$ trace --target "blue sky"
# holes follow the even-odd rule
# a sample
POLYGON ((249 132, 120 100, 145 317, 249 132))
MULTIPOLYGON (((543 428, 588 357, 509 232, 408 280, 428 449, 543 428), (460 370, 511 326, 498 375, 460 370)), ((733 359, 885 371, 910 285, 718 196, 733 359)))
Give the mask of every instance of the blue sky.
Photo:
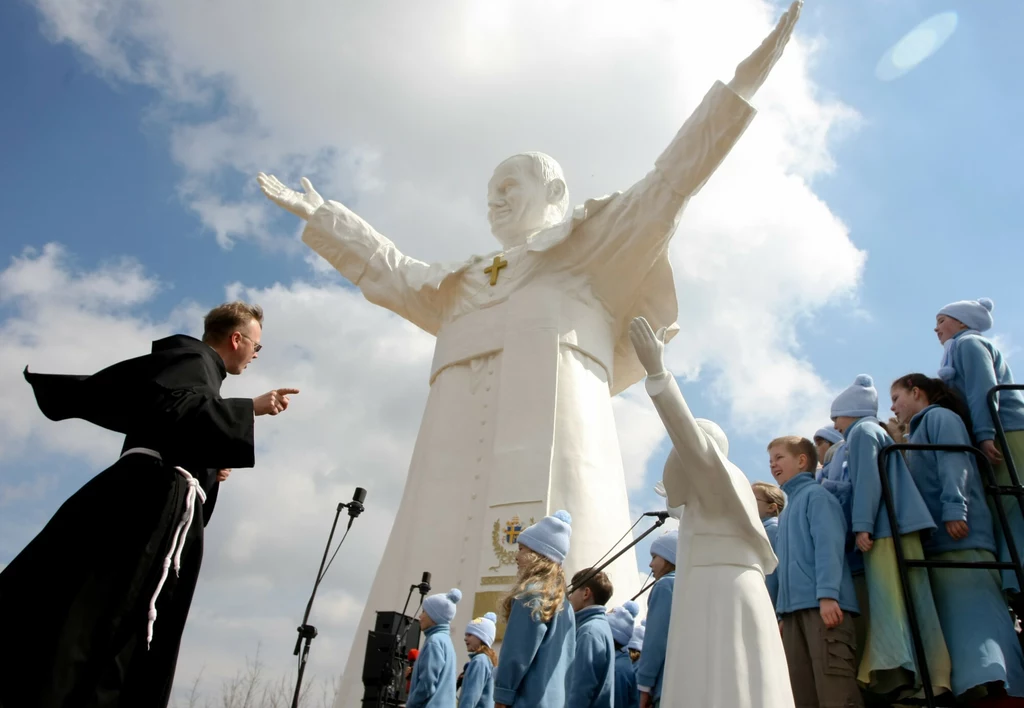
MULTIPOLYGON (((813 82, 816 102, 840 101, 859 117, 829 125, 826 145, 834 166, 811 174, 804 203, 810 208, 820 199, 847 229, 853 247, 868 254, 858 280, 828 256, 851 253, 838 246, 815 264, 789 267, 786 252, 762 271, 748 271, 768 293, 817 272, 851 281, 815 304, 800 300, 791 312, 780 306, 784 348, 834 392, 863 372, 873 374, 884 398, 889 380, 912 370, 934 373, 941 351, 931 331, 936 310, 949 301, 986 296, 996 301, 994 332, 1016 366, 1024 319, 1015 269, 1024 259, 1019 212, 1024 144, 1019 132, 1024 109, 1022 28, 1024 4, 1011 0, 968 3, 808 0, 798 29, 801 36, 818 42, 799 81, 813 82), (903 77, 885 83, 875 77, 876 64, 885 51, 922 20, 944 10, 958 13, 957 29, 943 47, 903 77)), ((231 75, 230 61, 210 50, 208 66, 182 54, 132 48, 131 61, 156 57, 211 94, 205 101, 181 101, 169 96, 168 82, 119 75, 83 33, 54 21, 55 10, 18 0, 0 4, 0 81, 6 96, 0 107, 0 270, 51 241, 63 244, 65 276, 83 277, 128 255, 161 284, 153 296, 102 311, 103 321, 169 328, 192 300, 205 308, 221 300, 232 282, 267 294, 276 284, 294 295, 298 284, 338 289, 338 279, 310 268, 306 252, 295 243, 296 220, 269 210, 259 226, 285 239, 271 247, 240 234, 228 250, 219 245, 183 185, 197 183, 227 203, 259 205, 245 159, 226 158, 207 170, 182 148, 183 128, 252 117, 256 128, 233 138, 271 160, 264 168, 296 177, 296 160, 334 189, 330 195, 397 227, 419 218, 385 210, 380 190, 360 186, 359 173, 336 144, 317 143, 315 126, 281 136, 276 109, 241 76, 231 75), (43 32, 43 17, 58 25, 66 41, 52 42, 53 28, 43 32)), ((79 458, 16 429, 2 439, 10 454, 0 464, 0 565, 9 561, 68 494, 101 467, 101 451, 79 458), (3 485, 23 485, 46 468, 52 483, 4 505, 3 485)), ((766 478, 763 448, 769 433, 814 431, 773 429, 770 420, 826 420, 825 396, 786 396, 809 410, 759 410, 756 424, 738 415, 723 373, 706 359, 687 362, 702 373, 683 387, 699 415, 728 422, 734 460, 753 478, 766 478)), ((487 177, 468 156, 438 183, 454 190, 447 224, 484 223, 480 187, 487 177)), ((394 164, 403 161, 355 118, 345 116, 348 144, 355 153, 369 145, 368 164, 384 163, 386 198, 405 187, 394 164)), ((75 329, 72 316, 66 337, 92 352, 88 358, 71 353, 59 361, 72 368, 120 357, 92 332, 75 329)), ((658 503, 649 490, 667 450, 661 441, 647 460, 646 480, 631 495, 636 508, 658 503)), ((1 296, 2 330, 33 320, 25 297, 1 296)), ((398 465, 407 458, 418 410, 399 429, 398 465)), ((692 222, 697 232, 715 227, 714 217, 698 214, 683 221, 678 241, 692 222)), ((566 141, 567 168, 590 168, 566 141)), ((417 402, 426 394, 421 371, 414 366, 411 374, 417 402)), ((727 174, 709 184, 708 205, 733 177, 727 174)), ((307 108, 282 91, 280 114, 307 108)), ((269 18, 253 42, 271 41, 276 29, 269 18)), ((398 123, 394 135, 420 135, 420 125, 398 123)), ((521 131, 531 139, 546 135, 524 117, 521 131)), ((622 167, 624 178, 635 178, 646 157, 622 167)), ((372 307, 353 299, 353 319, 372 307)), ((32 335, 19 341, 18 353, 30 353, 32 335)), ((430 140, 444 134, 443 127, 423 130, 430 140)), ((445 246, 463 253, 466 245, 456 240, 445 246)), ((761 206, 768 221, 776 217, 770 204, 761 206)), ((273 372, 288 375, 291 370, 285 360, 273 372)), ((422 249, 432 240, 427 233, 415 244, 422 249)), ((133 37, 122 27, 109 36, 133 37)), ((359 399, 337 403, 359 409, 359 399)), ((345 107, 357 115, 359 101, 345 107)))

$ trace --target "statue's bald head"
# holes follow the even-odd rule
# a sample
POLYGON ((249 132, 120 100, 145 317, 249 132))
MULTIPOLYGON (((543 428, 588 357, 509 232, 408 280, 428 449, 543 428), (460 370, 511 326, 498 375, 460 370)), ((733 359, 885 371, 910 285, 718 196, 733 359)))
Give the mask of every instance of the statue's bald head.
POLYGON ((696 419, 697 424, 714 442, 723 456, 728 458, 729 448, 729 443, 727 437, 721 427, 712 421, 705 419, 696 419))
POLYGON ((566 216, 569 203, 569 196, 561 166, 550 156, 537 152, 528 152, 515 155, 501 162, 496 168, 488 186, 488 215, 494 235, 507 246, 516 245, 541 229, 557 224, 566 216))

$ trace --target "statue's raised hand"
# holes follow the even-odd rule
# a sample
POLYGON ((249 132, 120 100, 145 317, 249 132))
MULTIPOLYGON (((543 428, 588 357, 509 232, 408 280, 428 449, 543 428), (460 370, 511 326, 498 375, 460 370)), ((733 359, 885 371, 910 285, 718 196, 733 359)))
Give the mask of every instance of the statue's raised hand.
POLYGON ((274 176, 260 172, 257 176, 257 181, 262 191, 268 198, 279 206, 301 218, 307 221, 324 203, 324 199, 313 187, 308 178, 302 177, 301 182, 304 192, 300 193, 287 187, 274 176))
POLYGON ((630 338, 640 362, 649 375, 656 375, 665 371, 664 362, 664 340, 666 328, 661 327, 656 334, 644 317, 635 317, 632 322, 630 328, 630 338))
POLYGON ((680 521, 683 507, 682 505, 674 507, 668 505, 667 499, 668 494, 664 486, 664 482, 660 480, 655 483, 654 491, 660 496, 666 499, 666 509, 670 517, 680 521))
POLYGON ((750 100, 763 83, 781 56, 786 45, 790 39, 802 7, 802 0, 795 0, 781 18, 774 29, 754 52, 738 65, 734 76, 729 86, 745 100, 750 100))

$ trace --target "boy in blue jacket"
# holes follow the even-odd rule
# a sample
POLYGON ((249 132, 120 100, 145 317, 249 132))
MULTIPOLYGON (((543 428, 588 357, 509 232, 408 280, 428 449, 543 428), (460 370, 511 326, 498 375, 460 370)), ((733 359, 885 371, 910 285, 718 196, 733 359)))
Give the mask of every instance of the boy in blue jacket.
POLYGON ((640 609, 635 601, 627 601, 624 605, 615 608, 608 613, 607 620, 611 630, 615 651, 614 671, 615 677, 615 688, 613 705, 617 708, 639 708, 639 693, 636 682, 636 676, 628 648, 633 638, 635 621, 640 609))
POLYGON ((772 475, 787 495, 788 501, 780 517, 775 549, 779 562, 776 572, 778 579, 777 611, 796 706, 864 706, 855 675, 855 635, 851 613, 859 612, 852 580, 844 555, 846 535, 845 519, 838 501, 815 481, 813 476, 817 461, 814 444, 803 438, 788 436, 773 440, 768 447, 772 475))
POLYGON ((644 649, 639 661, 636 674, 641 708, 659 706, 664 675, 664 668, 675 578, 678 531, 673 530, 657 538, 651 545, 652 558, 650 565, 656 580, 650 592, 644 649))
POLYGON ((613 585, 604 571, 593 575, 593 569, 584 569, 574 575, 571 583, 573 590, 568 597, 575 614, 576 632, 576 653, 568 676, 566 694, 566 708, 612 708, 615 685, 614 644, 605 606, 613 594, 613 585))
POLYGON ((419 622, 425 636, 425 640, 413 669, 410 691, 406 704, 407 708, 450 708, 456 704, 456 656, 450 636, 450 623, 456 612, 456 605, 462 597, 460 589, 452 589, 448 593, 432 595, 425 600, 419 622))

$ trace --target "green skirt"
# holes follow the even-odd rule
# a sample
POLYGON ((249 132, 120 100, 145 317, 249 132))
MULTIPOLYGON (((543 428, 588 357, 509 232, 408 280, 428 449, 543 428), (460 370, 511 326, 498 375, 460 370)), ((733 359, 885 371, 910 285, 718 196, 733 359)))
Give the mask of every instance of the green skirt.
MULTIPOLYGON (((898 692, 913 693, 921 689, 923 683, 916 667, 914 648, 900 582, 893 538, 875 539, 872 550, 864 554, 864 558, 870 613, 866 644, 857 676, 859 683, 873 693, 888 695, 898 692)), ((936 696, 951 689, 951 662, 937 613, 927 569, 911 567, 908 571, 911 591, 932 684, 936 696)), ((901 536, 905 558, 923 560, 924 554, 918 532, 901 536)))
MULTIPOLYGON (((999 500, 1006 513, 1019 558, 1024 562, 1024 517, 1017 499, 1011 496, 1001 496, 999 500)), ((1024 477, 1024 431, 1012 431, 1006 433, 1007 442, 1019 477, 1024 477)), ((1000 562, 1010 562, 1011 558, 1002 528, 991 498, 989 498, 1000 562)), ((1016 574, 1012 571, 1004 570, 1002 574, 1002 585, 1005 592, 1017 594, 1020 590, 1016 574)), ((993 467, 997 483, 1002 486, 1009 486, 1011 482, 1007 465, 1005 461, 993 467)), ((1005 459, 1008 455, 1007 451, 1000 448, 1005 459)))

